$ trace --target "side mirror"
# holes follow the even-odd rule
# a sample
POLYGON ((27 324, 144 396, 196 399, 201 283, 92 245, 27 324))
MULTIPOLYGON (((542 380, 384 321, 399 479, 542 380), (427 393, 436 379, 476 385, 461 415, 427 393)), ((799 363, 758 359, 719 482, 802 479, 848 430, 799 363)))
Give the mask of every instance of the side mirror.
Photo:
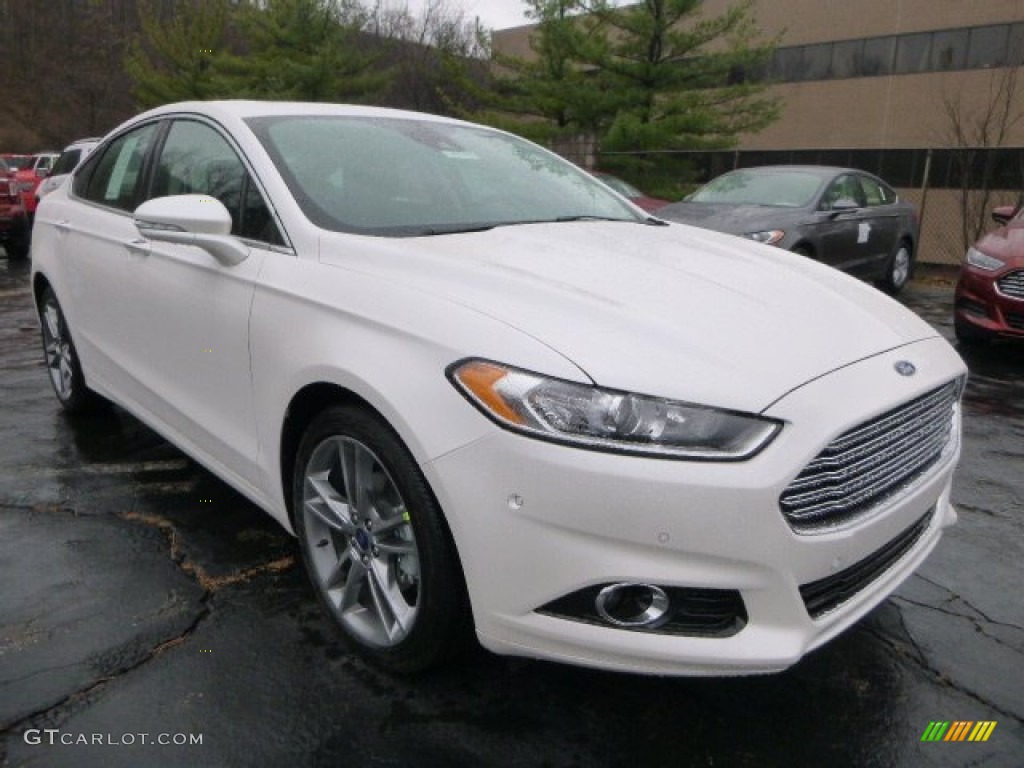
POLYGON ((861 206, 854 200, 850 198, 840 198, 833 203, 831 207, 831 212, 836 214, 848 212, 859 209, 861 206))
POLYGON ((1016 210, 1014 206, 1002 206, 992 209, 991 217, 994 222, 1002 226, 1006 225, 1013 217, 1016 210))
POLYGON ((210 196, 192 194, 154 198, 140 205, 133 214, 134 223, 141 235, 149 240, 195 246, 201 248, 226 266, 234 266, 245 260, 249 254, 249 250, 241 241, 230 235, 232 224, 230 213, 220 201, 210 196))

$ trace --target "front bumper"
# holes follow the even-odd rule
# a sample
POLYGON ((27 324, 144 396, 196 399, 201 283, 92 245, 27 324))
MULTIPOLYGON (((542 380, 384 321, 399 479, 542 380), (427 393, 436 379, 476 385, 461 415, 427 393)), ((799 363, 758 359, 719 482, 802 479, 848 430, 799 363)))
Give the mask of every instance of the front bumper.
POLYGON ((779 494, 824 445, 851 427, 964 374, 963 364, 944 341, 932 338, 848 367, 796 389, 765 412, 787 423, 777 440, 753 460, 737 463, 703 463, 641 458, 586 451, 540 442, 499 430, 472 444, 433 461, 424 468, 451 525, 466 576, 480 642, 496 652, 545 658, 617 670, 662 674, 699 675, 750 674, 784 669, 858 620, 891 593, 925 558, 957 516, 950 502, 950 482, 959 453, 959 422, 944 457, 911 487, 848 526, 807 534, 795 534, 779 510, 779 494), (584 588, 620 581, 674 588, 738 590, 747 614, 744 627, 729 637, 686 636, 597 625, 537 612, 541 607, 584 588), (839 606, 813 620, 800 594, 800 586, 817 583, 871 557, 928 514, 926 527, 891 565, 839 606), (906 379, 893 372, 894 362, 912 359, 919 375, 906 379))
POLYGON ((962 269, 955 293, 955 322, 962 328, 967 327, 972 334, 1024 339, 1024 300, 1004 295, 997 290, 996 281, 1002 276, 1019 268, 1008 268, 995 273, 979 270, 966 264, 962 269))

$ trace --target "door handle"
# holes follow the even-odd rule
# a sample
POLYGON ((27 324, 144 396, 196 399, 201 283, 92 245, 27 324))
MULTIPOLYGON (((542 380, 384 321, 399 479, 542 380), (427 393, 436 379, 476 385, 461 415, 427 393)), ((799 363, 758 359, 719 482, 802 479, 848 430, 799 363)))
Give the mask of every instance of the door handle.
POLYGON ((125 246, 130 253, 140 255, 144 255, 148 254, 150 246, 150 242, 143 238, 136 238, 125 243, 125 246))
POLYGON ((66 233, 71 230, 71 225, 70 221, 65 219, 56 221, 54 225, 57 230, 61 233, 66 233))

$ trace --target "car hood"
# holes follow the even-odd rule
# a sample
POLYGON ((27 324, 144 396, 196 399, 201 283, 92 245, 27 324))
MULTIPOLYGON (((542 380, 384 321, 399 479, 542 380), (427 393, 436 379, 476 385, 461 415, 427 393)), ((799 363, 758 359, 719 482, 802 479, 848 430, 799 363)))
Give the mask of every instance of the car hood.
MULTIPOLYGON (((762 410, 789 391, 828 372, 913 341, 936 335, 925 322, 875 289, 834 270, 776 249, 681 225, 655 226, 627 223, 575 222, 501 227, 485 232, 408 239, 362 238, 356 248, 350 236, 325 233, 321 243, 321 261, 381 277, 473 309, 521 331, 565 356, 600 386, 755 412, 762 410)), ((436 330, 456 338, 457 327, 436 330)))
POLYGON ((771 229, 784 228, 804 219, 808 216, 804 210, 776 206, 744 205, 680 202, 659 209, 656 215, 660 218, 732 234, 743 234, 771 229))

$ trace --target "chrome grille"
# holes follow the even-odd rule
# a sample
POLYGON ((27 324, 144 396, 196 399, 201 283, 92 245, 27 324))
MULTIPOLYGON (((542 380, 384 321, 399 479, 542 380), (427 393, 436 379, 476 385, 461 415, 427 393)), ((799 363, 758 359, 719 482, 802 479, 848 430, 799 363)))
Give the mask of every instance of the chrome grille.
POLYGON ((793 480, 780 497, 781 508, 790 525, 798 532, 807 532, 844 524, 870 511, 895 494, 910 486, 938 461, 952 434, 954 407, 958 398, 959 382, 953 381, 840 435, 831 443, 793 480))
POLYGON ((1018 270, 1009 273, 998 280, 997 285, 1002 294, 1015 298, 1024 299, 1024 270, 1018 270))

